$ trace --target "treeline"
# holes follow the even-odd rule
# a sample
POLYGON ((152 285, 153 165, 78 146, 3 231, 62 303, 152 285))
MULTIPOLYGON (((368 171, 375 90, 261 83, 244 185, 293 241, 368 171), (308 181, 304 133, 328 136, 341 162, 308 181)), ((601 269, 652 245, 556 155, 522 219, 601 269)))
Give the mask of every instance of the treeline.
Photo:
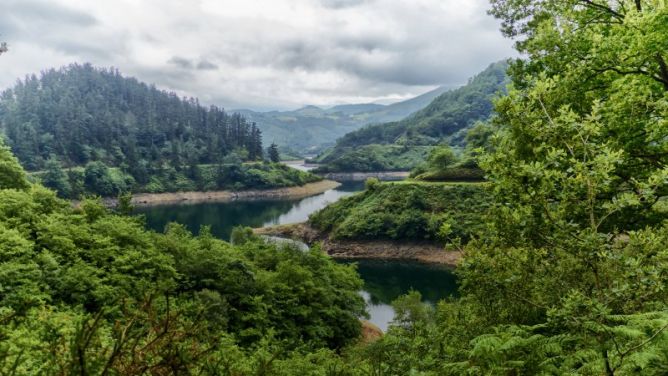
POLYGON ((229 114, 216 106, 204 107, 194 98, 179 98, 176 94, 163 91, 131 78, 123 77, 118 70, 96 68, 88 64, 73 64, 63 68, 44 71, 39 77, 32 75, 18 81, 14 87, 2 93, 0 100, 0 124, 9 145, 27 170, 42 170, 49 159, 56 158, 66 167, 81 166, 93 161, 100 161, 111 167, 122 167, 137 179, 145 175, 146 170, 157 168, 167 163, 177 169, 186 165, 216 163, 231 152, 236 152, 242 160, 260 160, 263 155, 261 133, 257 127, 237 114, 229 114))
POLYGON ((63 68, 44 71, 39 77, 32 75, 18 81, 14 88, 4 91, 0 99, 0 120, 9 145, 27 170, 41 170, 52 156, 68 167, 84 165, 91 161, 100 161, 112 167, 124 167, 136 178, 144 174, 144 170, 161 166, 166 162, 177 168, 190 164, 215 163, 234 150, 245 160, 255 160, 263 158, 261 134, 257 127, 235 113, 231 115, 214 106, 206 108, 193 98, 186 99, 121 75, 117 69, 100 69, 87 64, 73 64, 63 68))
POLYGON ((242 163, 240 159, 228 156, 220 163, 213 165, 193 165, 178 170, 170 166, 148 170, 145 178, 138 180, 121 168, 110 168, 100 161, 88 163, 85 167, 63 169, 55 159, 47 161, 44 171, 30 175, 45 186, 56 191, 60 197, 77 199, 83 196, 96 195, 104 197, 115 197, 125 193, 157 193, 183 191, 203 191, 226 190, 261 189, 277 188, 297 186, 321 180, 318 176, 291 168, 283 164, 263 162, 242 163))

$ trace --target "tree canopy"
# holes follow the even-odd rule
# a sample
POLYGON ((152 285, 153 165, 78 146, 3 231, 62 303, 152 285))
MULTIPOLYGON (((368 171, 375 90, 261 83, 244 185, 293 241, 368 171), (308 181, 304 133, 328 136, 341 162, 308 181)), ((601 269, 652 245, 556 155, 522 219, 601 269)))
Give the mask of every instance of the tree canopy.
POLYGON ((317 368, 319 362, 340 363, 333 352, 357 340, 361 330, 358 318, 364 315, 364 300, 357 294, 362 282, 351 267, 337 264, 317 249, 306 251, 269 244, 251 235, 234 245, 215 239, 205 227, 196 238, 178 224, 169 225, 164 234, 145 231, 141 218, 128 217, 109 212, 96 200, 84 200, 78 209, 41 186, 28 184, 15 158, 3 146, 0 161, 3 172, 0 183, 0 371, 4 374, 220 374, 237 375, 255 373, 289 374, 294 367, 317 368), (23 178, 6 183, 5 176, 23 178))
POLYGON ((262 160, 261 133, 255 124, 248 122, 238 114, 229 114, 216 106, 204 107, 195 98, 179 98, 176 94, 162 91, 134 79, 122 76, 118 70, 96 68, 89 64, 73 64, 63 68, 44 71, 39 77, 31 74, 0 96, 0 128, 5 133, 7 142, 27 170, 42 170, 50 158, 55 157, 67 167, 82 166, 92 161, 100 161, 111 167, 125 167, 137 180, 145 168, 156 168, 167 162, 176 168, 192 163, 215 163, 231 152, 242 149, 246 160, 262 160))

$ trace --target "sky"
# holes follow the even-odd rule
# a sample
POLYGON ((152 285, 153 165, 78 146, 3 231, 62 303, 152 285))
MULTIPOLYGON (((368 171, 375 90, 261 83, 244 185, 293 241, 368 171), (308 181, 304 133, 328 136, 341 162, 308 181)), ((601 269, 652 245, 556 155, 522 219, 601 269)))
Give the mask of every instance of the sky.
POLYGON ((491 63, 514 55, 511 42, 500 35, 498 22, 486 13, 489 0, 0 0, 0 41, 7 41, 10 50, 0 58, 0 89, 7 88, 26 75, 76 62, 90 62, 97 66, 118 68, 122 73, 185 96, 198 97, 202 103, 218 105, 228 109, 294 109, 307 105, 323 106, 354 103, 389 103, 410 98, 442 85, 458 86, 491 63))

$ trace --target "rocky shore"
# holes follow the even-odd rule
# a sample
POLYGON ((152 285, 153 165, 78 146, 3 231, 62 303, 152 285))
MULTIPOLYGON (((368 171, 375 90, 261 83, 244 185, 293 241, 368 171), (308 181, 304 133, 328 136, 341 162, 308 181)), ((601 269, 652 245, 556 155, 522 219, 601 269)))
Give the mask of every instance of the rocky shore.
MULTIPOLYGON (((330 180, 324 180, 300 186, 261 190, 229 191, 217 191, 199 192, 195 191, 187 192, 157 193, 142 193, 134 194, 132 198, 132 204, 136 206, 154 206, 184 203, 185 204, 191 204, 207 202, 225 202, 239 200, 246 200, 276 198, 302 198, 318 194, 337 187, 341 184, 330 180)), ((116 205, 117 199, 106 199, 105 204, 112 207, 116 205)))
POLYGON ((401 242, 380 240, 366 241, 332 239, 327 235, 311 227, 306 223, 273 226, 255 229, 254 232, 259 235, 278 236, 302 241, 310 245, 320 243, 324 251, 334 258, 349 259, 407 260, 446 265, 456 267, 462 256, 461 252, 444 250, 442 246, 426 242, 401 242))

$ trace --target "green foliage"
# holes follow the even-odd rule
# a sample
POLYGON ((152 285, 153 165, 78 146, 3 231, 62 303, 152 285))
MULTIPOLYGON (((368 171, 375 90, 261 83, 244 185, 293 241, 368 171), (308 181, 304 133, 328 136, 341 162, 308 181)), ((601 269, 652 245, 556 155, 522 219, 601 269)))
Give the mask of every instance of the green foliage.
MULTIPOLYGON (((316 248, 307 252, 283 246, 279 248, 250 236, 238 247, 216 239, 204 228, 197 238, 178 225, 170 225, 164 235, 146 231, 140 219, 113 214, 97 200, 84 200, 77 209, 40 185, 22 189, 0 188, 0 371, 4 374, 138 374, 150 369, 155 374, 237 374, 259 373, 288 375, 293 368, 309 372, 321 372, 328 367, 344 367, 334 352, 357 340, 361 329, 358 317, 365 315, 363 299, 357 293, 362 284, 353 267, 338 265, 316 248)), ((13 162, 17 169, 13 174, 21 177, 22 170, 8 152, 3 162, 13 162)))
POLYGON ((134 210, 134 206, 132 204, 132 193, 124 193, 119 195, 117 199, 118 203, 116 209, 120 214, 124 215, 128 215, 132 214, 134 210))
POLYGON ((382 183, 369 180, 366 191, 343 199, 313 214, 308 222, 319 230, 328 231, 334 238, 356 239, 430 240, 428 241, 461 239, 467 242, 483 225, 483 214, 490 201, 483 185, 463 184, 446 185, 435 183, 382 183), (453 224, 447 233, 440 232, 444 223, 453 224))
POLYGON ((267 152, 269 159, 272 163, 277 163, 280 161, 280 157, 278 149, 278 146, 274 143, 272 143, 269 147, 267 152))
POLYGON ((28 189, 29 184, 24 171, 17 160, 12 154, 9 148, 0 139, 0 189, 28 189))
POLYGON ((108 197, 120 194, 122 192, 126 189, 123 183, 113 178, 107 166, 100 162, 91 162, 86 166, 84 174, 84 186, 87 191, 108 197))
POLYGON ((0 98, 0 128, 6 136, 7 142, 24 167, 31 171, 45 168, 47 160, 53 156, 68 166, 84 166, 91 162, 101 162, 110 167, 119 167, 143 185, 154 170, 163 168, 166 163, 178 170, 189 163, 202 164, 216 163, 235 149, 245 151, 245 160, 262 160, 262 135, 255 124, 248 122, 238 114, 231 115, 216 107, 205 108, 195 99, 181 99, 175 94, 162 91, 131 78, 123 77, 116 69, 97 69, 88 64, 73 64, 63 68, 44 71, 39 78, 34 75, 20 81, 11 89, 5 91, 0 98))
POLYGON ((53 190, 57 193, 59 197, 66 198, 71 197, 72 193, 72 189, 66 173, 61 167, 59 162, 55 159, 51 159, 46 162, 45 172, 41 177, 41 182, 44 186, 53 190))
POLYGON ((428 181, 480 181, 484 180, 484 173, 479 167, 473 156, 471 156, 471 149, 467 147, 464 156, 458 157, 451 148, 447 146, 438 146, 433 149, 425 162, 419 165, 411 171, 411 177, 417 180, 428 181))

